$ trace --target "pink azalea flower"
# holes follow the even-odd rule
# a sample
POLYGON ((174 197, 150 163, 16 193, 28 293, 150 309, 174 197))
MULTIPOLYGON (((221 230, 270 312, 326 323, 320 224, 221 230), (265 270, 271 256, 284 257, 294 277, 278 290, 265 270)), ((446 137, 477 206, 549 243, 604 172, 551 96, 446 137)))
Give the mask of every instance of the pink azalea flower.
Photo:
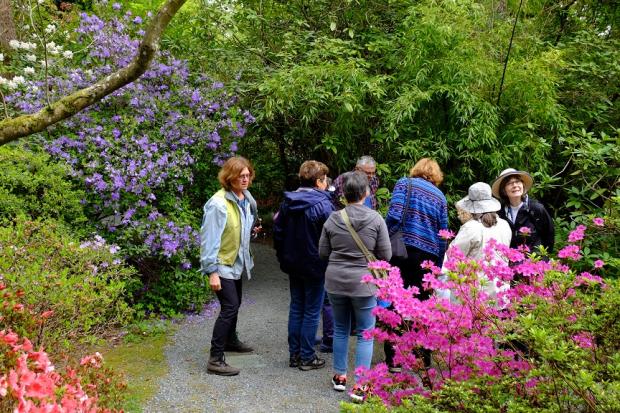
POLYGON ((527 236, 531 234, 531 229, 528 227, 524 226, 520 228, 519 229, 519 233, 523 235, 523 236, 527 236))
POLYGON ((604 224, 605 222, 603 218, 597 217, 592 219, 594 220, 593 221, 594 225, 601 227, 605 225, 604 224))
POLYGON ((594 267, 598 269, 598 268, 602 268, 605 264, 604 261, 599 259, 594 262, 594 267))
POLYGON ((573 341, 580 347, 585 349, 589 349, 594 347, 595 346, 594 341, 594 339, 591 333, 587 332, 582 332, 573 336, 572 337, 573 341))
POLYGON ((588 228, 584 225, 579 225, 575 230, 571 231, 568 237, 568 241, 571 242, 575 242, 583 240, 583 239, 585 235, 585 230, 588 228))
POLYGON ((576 245, 568 245, 560 250, 558 253, 558 257, 561 258, 567 258, 576 261, 580 259, 581 259, 581 255, 579 254, 580 250, 580 247, 576 245))
POLYGON ((444 229, 440 229, 442 230, 439 230, 438 234, 440 238, 447 240, 451 239, 455 237, 455 233, 453 231, 444 229))

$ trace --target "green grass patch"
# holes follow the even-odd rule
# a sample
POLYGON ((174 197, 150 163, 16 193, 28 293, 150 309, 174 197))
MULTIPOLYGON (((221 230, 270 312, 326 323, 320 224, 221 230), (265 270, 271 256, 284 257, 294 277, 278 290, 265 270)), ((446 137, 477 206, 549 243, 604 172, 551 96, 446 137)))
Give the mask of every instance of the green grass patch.
POLYGON ((156 322, 156 327, 146 328, 144 324, 135 328, 131 326, 130 331, 121 344, 111 345, 99 350, 103 354, 106 366, 124 374, 127 381, 127 392, 124 405, 124 411, 130 413, 143 412, 143 406, 151 399, 158 389, 159 379, 165 376, 168 372, 168 368, 165 357, 164 350, 175 328, 168 322, 156 322), (136 330, 142 331, 136 335, 136 330))

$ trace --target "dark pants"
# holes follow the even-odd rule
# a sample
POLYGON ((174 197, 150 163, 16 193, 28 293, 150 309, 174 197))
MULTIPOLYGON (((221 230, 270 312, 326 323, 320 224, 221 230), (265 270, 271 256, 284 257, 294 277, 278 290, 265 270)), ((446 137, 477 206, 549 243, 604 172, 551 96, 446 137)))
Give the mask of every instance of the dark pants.
POLYGON ((322 334, 321 349, 331 349, 333 345, 334 324, 332 306, 330 302, 327 294, 325 294, 322 310, 322 328, 323 332, 322 334))
MULTIPOLYGON (((405 289, 411 286, 417 287, 420 292, 417 297, 421 300, 426 300, 431 297, 432 292, 424 289, 422 285, 424 276, 429 270, 421 268, 421 264, 425 261, 430 260, 436 264, 439 260, 437 256, 413 247, 407 246, 407 252, 408 256, 406 259, 394 258, 389 262, 400 269, 405 289)), ((386 362, 388 366, 392 366, 395 353, 392 345, 388 342, 384 342, 384 350, 386 357, 386 362)), ((430 351, 421 348, 417 353, 423 358, 425 367, 429 367, 431 362, 430 351)))
POLYGON ((211 343, 210 355, 214 358, 220 358, 223 356, 225 347, 227 342, 231 342, 235 339, 238 313, 242 297, 242 279, 235 280, 220 278, 222 288, 216 294, 220 304, 220 313, 214 325, 211 343))

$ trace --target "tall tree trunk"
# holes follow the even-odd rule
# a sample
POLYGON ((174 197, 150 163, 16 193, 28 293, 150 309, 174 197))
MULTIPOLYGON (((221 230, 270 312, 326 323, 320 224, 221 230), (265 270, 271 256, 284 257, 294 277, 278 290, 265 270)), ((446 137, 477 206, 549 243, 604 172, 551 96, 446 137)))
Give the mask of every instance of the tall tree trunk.
POLYGON ((49 126, 72 116, 102 99, 106 96, 140 77, 147 69, 158 49, 161 36, 170 21, 186 0, 167 0, 150 23, 140 44, 136 55, 129 65, 122 68, 90 86, 63 97, 50 105, 33 114, 19 116, 0 121, 0 146, 7 143, 44 130, 49 126))
POLYGON ((0 52, 4 54, 6 59, 8 53, 9 55, 11 51, 9 45, 9 41, 15 39, 16 39, 16 35, 15 22, 13 16, 11 4, 11 0, 0 0, 0 52))

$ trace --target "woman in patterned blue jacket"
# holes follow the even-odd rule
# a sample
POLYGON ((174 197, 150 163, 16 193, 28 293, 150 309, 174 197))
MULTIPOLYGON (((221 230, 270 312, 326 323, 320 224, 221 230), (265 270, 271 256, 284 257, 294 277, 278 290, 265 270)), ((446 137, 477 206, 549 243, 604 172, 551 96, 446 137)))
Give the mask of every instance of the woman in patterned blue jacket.
MULTIPOLYGON (((446 246, 445 241, 439 237, 438 232, 443 229, 448 229, 447 201, 443 193, 438 187, 443 181, 443 174, 437 162, 428 158, 423 158, 416 163, 410 171, 410 177, 405 177, 398 180, 393 191, 387 216, 386 223, 391 235, 400 229, 403 235, 403 240, 407 250, 407 258, 392 257, 391 264, 399 267, 405 287, 416 286, 420 292, 418 298, 422 300, 426 299, 430 296, 430 292, 423 289, 423 276, 428 271, 421 268, 423 262, 429 260, 441 267, 446 246), (406 215, 402 221, 401 228, 401 218, 406 208, 406 215), (409 198, 405 199, 408 191, 409 198)), ((399 371, 398 367, 393 365, 394 350, 387 342, 385 347, 386 361, 392 371, 399 371)), ((425 352, 424 357, 426 365, 430 362, 430 355, 425 352)))

